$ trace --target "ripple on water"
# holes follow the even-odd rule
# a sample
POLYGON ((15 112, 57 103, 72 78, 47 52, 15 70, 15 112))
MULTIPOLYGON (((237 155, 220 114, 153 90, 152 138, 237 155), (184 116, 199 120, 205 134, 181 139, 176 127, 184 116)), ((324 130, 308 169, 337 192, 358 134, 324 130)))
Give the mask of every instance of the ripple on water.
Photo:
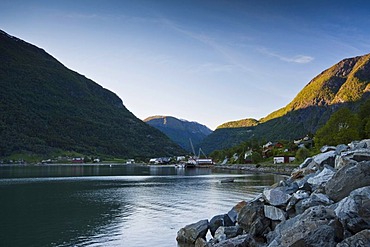
MULTIPOLYGON (((0 232, 0 246, 133 246, 137 247, 156 246, 168 247, 176 246, 176 234, 179 229, 184 226, 202 219, 209 219, 215 215, 226 213, 237 203, 242 200, 249 200, 262 191, 264 187, 270 185, 275 182, 275 177, 271 175, 251 175, 207 174, 204 170, 199 177, 196 172, 190 176, 186 171, 177 176, 174 168, 164 168, 167 175, 161 175, 161 169, 152 169, 157 175, 133 176, 128 174, 124 176, 49 178, 32 178, 0 180, 0 188, 2 192, 2 202, 0 206, 0 217, 2 221, 0 232), (231 177, 235 179, 235 183, 219 183, 222 179, 231 177)), ((136 174, 141 172, 135 168, 136 174)))

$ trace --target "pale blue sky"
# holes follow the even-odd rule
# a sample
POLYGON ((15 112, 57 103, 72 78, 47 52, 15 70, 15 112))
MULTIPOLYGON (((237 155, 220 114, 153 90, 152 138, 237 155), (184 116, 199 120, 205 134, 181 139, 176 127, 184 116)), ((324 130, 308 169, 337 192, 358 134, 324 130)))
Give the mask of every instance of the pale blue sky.
POLYGON ((0 29, 36 45, 44 49, 69 68, 82 74, 115 93, 123 100, 125 106, 138 117, 142 119, 152 115, 168 115, 204 124, 213 129, 224 122, 250 117, 258 119, 287 104, 316 75, 344 58, 370 53, 370 3, 366 1, 337 1, 261 0, 247 1, 227 0, 223 1, 137 0, 128 1, 96 0, 51 1, 33 0, 24 1, 12 0, 0 0, 0 29))

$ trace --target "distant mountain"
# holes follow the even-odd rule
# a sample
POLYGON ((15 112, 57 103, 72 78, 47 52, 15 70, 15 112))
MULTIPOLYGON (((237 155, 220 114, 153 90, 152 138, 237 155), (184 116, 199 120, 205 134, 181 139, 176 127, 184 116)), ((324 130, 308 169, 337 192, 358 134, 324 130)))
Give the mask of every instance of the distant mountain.
POLYGON ((260 119, 256 125, 248 127, 243 124, 244 120, 233 122, 233 125, 241 128, 230 128, 226 123, 226 128, 218 128, 201 143, 203 149, 208 153, 218 149, 227 148, 238 144, 243 141, 254 138, 258 139, 271 140, 285 139, 290 140, 302 137, 309 133, 315 133, 317 129, 327 122, 330 116, 342 106, 346 106, 355 111, 356 111, 361 103, 370 96, 370 54, 366 55, 345 59, 319 74, 306 85, 288 105, 270 114, 264 118, 260 119))
POLYGON ((71 151, 89 155, 100 155, 132 158, 170 155, 184 153, 182 149, 159 131, 149 126, 137 118, 126 109, 119 97, 91 80, 67 68, 43 50, 8 34, 0 30, 0 141, 0 158, 18 153, 25 154, 46 156, 66 151, 71 151))
POLYGON ((186 150, 192 152, 189 138, 192 142, 194 147, 198 147, 199 143, 207 136, 213 132, 209 128, 196 122, 190 122, 185 120, 181 120, 174 117, 168 116, 153 116, 146 119, 143 121, 161 131, 165 134, 172 140, 186 150))
POLYGON ((259 124, 259 121, 255 119, 251 118, 247 118, 245 119, 239 120, 227 122, 223 124, 222 124, 215 129, 228 128, 235 128, 250 127, 255 126, 259 124))

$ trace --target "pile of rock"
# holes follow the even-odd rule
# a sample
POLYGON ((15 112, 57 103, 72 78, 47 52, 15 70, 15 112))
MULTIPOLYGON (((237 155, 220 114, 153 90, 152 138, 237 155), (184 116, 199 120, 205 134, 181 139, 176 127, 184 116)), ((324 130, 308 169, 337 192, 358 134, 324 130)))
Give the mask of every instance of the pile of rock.
POLYGON ((186 226, 178 231, 177 238, 180 247, 182 243, 205 247, 213 246, 222 247, 267 246, 271 247, 284 246, 370 246, 370 139, 353 142, 348 145, 326 146, 321 149, 321 153, 311 158, 306 159, 298 168, 294 170, 289 178, 265 190, 253 200, 248 202, 243 201, 234 206, 228 213, 215 216, 209 221, 205 220, 186 226), (209 229, 213 238, 208 241, 204 240, 209 229))

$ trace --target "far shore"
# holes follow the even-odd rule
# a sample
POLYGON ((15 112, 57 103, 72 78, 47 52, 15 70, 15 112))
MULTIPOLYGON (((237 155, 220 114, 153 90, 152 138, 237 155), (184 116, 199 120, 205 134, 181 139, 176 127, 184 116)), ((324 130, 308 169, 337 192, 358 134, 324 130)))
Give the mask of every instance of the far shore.
MULTIPOLYGON (((235 170, 247 173, 269 173, 286 175, 290 175, 295 167, 290 164, 288 165, 281 164, 277 165, 270 164, 266 165, 246 164, 226 164, 222 165, 220 164, 216 164, 212 166, 205 167, 208 168, 220 170, 235 170)), ((132 165, 143 166, 166 167, 175 167, 177 164, 152 164, 140 163, 128 164, 124 163, 104 162, 99 163, 43 163, 38 163, 34 164, 30 163, 18 164, 20 163, 8 164, 0 164, 0 167, 29 167, 36 166, 34 167, 61 166, 121 166, 132 165)))
POLYGON ((269 173, 285 175, 290 175, 293 170, 295 167, 290 164, 288 165, 281 165, 283 164, 275 165, 268 165, 270 166, 251 164, 227 164, 223 165, 215 165, 215 168, 218 169, 235 170, 242 171, 248 173, 269 173))

